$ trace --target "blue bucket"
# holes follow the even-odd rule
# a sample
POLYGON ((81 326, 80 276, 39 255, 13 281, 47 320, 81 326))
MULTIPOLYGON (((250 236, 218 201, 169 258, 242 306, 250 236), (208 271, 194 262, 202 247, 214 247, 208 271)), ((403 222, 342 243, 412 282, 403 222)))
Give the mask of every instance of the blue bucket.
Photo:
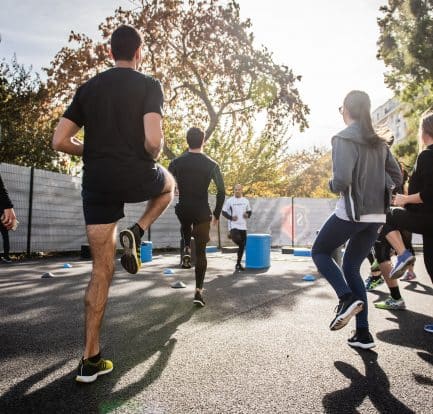
POLYGON ((253 269, 259 269, 266 268, 270 267, 271 236, 272 235, 267 234, 247 234, 246 253, 246 267, 253 269))
POLYGON ((144 262, 151 262, 152 260, 152 241, 145 241, 141 243, 141 261, 144 262))

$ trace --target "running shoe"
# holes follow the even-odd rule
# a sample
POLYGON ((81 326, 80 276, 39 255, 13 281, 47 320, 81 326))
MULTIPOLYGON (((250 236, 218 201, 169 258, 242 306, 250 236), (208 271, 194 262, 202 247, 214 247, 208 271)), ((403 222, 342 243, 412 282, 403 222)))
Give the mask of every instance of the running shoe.
POLYGON ((181 267, 184 269, 191 269, 192 267, 191 260, 191 256, 189 253, 185 252, 182 257, 181 267))
POLYGON ((409 250, 405 250, 402 255, 398 256, 397 255, 397 260, 390 273, 390 278, 393 279, 397 279, 401 277, 409 266, 415 262, 415 258, 409 250))
POLYGON ((433 333, 433 322, 432 324, 428 324, 424 326, 424 330, 429 333, 433 333))
POLYGON ((335 307, 336 315, 332 321, 330 325, 330 330, 338 330, 342 328, 347 325, 351 318, 363 310, 364 303, 362 300, 356 299, 352 294, 348 299, 344 301, 340 300, 339 304, 335 307))
POLYGON ((363 349, 369 349, 375 347, 375 344, 372 336, 370 332, 366 334, 360 334, 355 332, 353 336, 349 338, 347 342, 349 346, 363 349))
POLYGON ((3 257, 2 255, 1 259, 3 262, 8 263, 8 264, 12 262, 12 260, 9 256, 5 256, 3 257))
POLYGON ((367 291, 376 289, 379 286, 384 283, 384 280, 382 276, 377 277, 373 276, 369 276, 365 281, 365 287, 367 291))
POLYGON ((415 278, 416 280, 416 275, 412 270, 408 269, 407 269, 404 275, 400 280, 405 281, 409 281, 409 282, 414 280, 415 278))
POLYGON ((380 266, 376 258, 372 264, 371 265, 371 269, 370 267, 371 272, 380 272, 380 266))
POLYGON ((141 266, 141 239, 140 235, 135 225, 131 227, 121 231, 119 235, 120 242, 124 250, 124 252, 121 258, 121 263, 123 267, 128 273, 132 274, 136 274, 139 270, 141 266))
POLYGON ((245 268, 241 265, 243 264, 237 263, 239 264, 236 264, 235 270, 238 271, 245 271, 245 268))
POLYGON ((196 292, 194 298, 193 303, 198 306, 203 307, 205 306, 205 303, 202 296, 200 292, 196 292))
POLYGON ((87 358, 86 360, 82 359, 79 364, 76 378, 75 378, 77 382, 88 383, 94 382, 98 376, 102 375, 107 374, 113 370, 113 363, 109 360, 107 360, 100 358, 98 362, 94 363, 90 362, 87 358))
POLYGON ((390 296, 384 301, 382 301, 374 303, 374 306, 379 309, 392 310, 402 310, 406 309, 405 301, 401 298, 397 300, 390 296))

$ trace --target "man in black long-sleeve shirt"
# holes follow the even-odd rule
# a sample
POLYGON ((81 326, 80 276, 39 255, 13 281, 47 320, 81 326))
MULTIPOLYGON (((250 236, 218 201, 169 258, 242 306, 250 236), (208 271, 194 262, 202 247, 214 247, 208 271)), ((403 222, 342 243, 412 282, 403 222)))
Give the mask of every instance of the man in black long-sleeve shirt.
POLYGON ((220 216, 225 197, 225 191, 224 182, 218 164, 208 156, 203 153, 204 139, 204 132, 198 128, 190 128, 187 133, 187 141, 189 148, 187 152, 173 160, 169 166, 169 170, 176 179, 179 196, 179 202, 174 209, 181 225, 181 235, 184 247, 184 253, 182 261, 182 267, 191 268, 191 236, 194 236, 196 253, 196 264, 195 268, 196 284, 194 303, 200 306, 205 305, 202 295, 203 284, 207 266, 206 245, 209 240, 210 222, 216 225, 220 216), (213 180, 217 188, 216 206, 212 214, 209 206, 208 197, 208 187, 213 180))

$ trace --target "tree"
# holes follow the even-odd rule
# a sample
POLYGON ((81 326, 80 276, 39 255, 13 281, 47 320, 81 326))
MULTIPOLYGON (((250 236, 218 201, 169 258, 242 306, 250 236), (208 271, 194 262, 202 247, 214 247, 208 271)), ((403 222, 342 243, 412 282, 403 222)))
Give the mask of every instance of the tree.
POLYGON ((169 160, 183 151, 186 128, 193 125, 204 128, 209 142, 207 150, 219 163, 223 161, 237 169, 242 176, 264 179, 265 175, 260 171, 260 165, 275 166, 268 160, 281 161, 280 157, 287 140, 287 130, 297 125, 302 131, 307 125, 306 116, 309 112, 308 108, 301 100, 296 84, 301 78, 297 76, 286 66, 275 63, 271 52, 264 47, 256 49, 249 19, 242 22, 239 12, 239 6, 235 1, 209 0, 142 0, 135 2, 135 8, 131 10, 117 9, 114 16, 108 17, 99 27, 102 37, 102 42, 96 42, 84 34, 71 32, 69 43, 58 52, 47 71, 49 88, 55 101, 67 103, 78 85, 108 66, 112 65, 108 56, 109 40, 112 31, 122 23, 133 25, 139 29, 144 39, 144 60, 140 69, 160 79, 166 96, 165 144, 164 153, 169 160), (255 119, 260 112, 266 115, 262 133, 253 134, 255 119), (250 165, 253 169, 246 173, 245 164, 250 165), (245 160, 246 154, 251 154, 252 158, 245 160), (278 157, 272 156, 274 150, 278 157))
POLYGON ((384 15, 378 21, 380 32, 378 43, 378 58, 383 60, 385 65, 391 69, 385 76, 387 84, 395 91, 405 91, 413 96, 419 96, 419 86, 427 84, 431 87, 433 79, 433 51, 431 47, 433 40, 433 0, 389 0, 388 5, 380 8, 384 15))
POLYGON ((393 148, 394 153, 406 166, 410 170, 415 162, 417 151, 417 140, 419 120, 422 113, 433 106, 433 50, 431 46, 433 42, 433 0, 389 0, 388 5, 381 8, 383 15, 378 21, 380 32, 378 43, 378 58, 383 60, 385 64, 389 69, 385 76, 385 81, 396 94, 401 102, 405 105, 405 117, 408 122, 408 139, 393 148))
POLYGON ((311 151, 300 151, 290 155, 284 165, 285 174, 286 180, 284 192, 282 195, 292 197, 302 197, 323 198, 336 197, 330 190, 328 182, 332 174, 332 163, 331 152, 324 148, 315 148, 311 151))
POLYGON ((15 56, 9 64, 3 59, 0 63, 0 146, 1 162, 11 163, 26 166, 31 166, 51 170, 63 170, 63 158, 52 150, 50 145, 53 127, 53 120, 47 97, 47 89, 37 74, 33 73, 31 68, 26 68, 18 63, 15 56))

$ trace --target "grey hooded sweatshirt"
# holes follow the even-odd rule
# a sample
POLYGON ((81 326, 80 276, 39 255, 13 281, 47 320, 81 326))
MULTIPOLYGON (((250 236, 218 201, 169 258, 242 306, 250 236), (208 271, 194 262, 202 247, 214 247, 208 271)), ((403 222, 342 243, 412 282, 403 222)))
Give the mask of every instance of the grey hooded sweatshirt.
POLYGON ((371 214, 385 214, 389 208, 392 189, 402 184, 402 175, 398 164, 392 155, 385 141, 372 145, 363 137, 360 123, 354 122, 332 138, 332 148, 333 176, 329 183, 331 191, 340 194, 344 199, 346 213, 350 221, 360 221, 361 216, 371 214))

